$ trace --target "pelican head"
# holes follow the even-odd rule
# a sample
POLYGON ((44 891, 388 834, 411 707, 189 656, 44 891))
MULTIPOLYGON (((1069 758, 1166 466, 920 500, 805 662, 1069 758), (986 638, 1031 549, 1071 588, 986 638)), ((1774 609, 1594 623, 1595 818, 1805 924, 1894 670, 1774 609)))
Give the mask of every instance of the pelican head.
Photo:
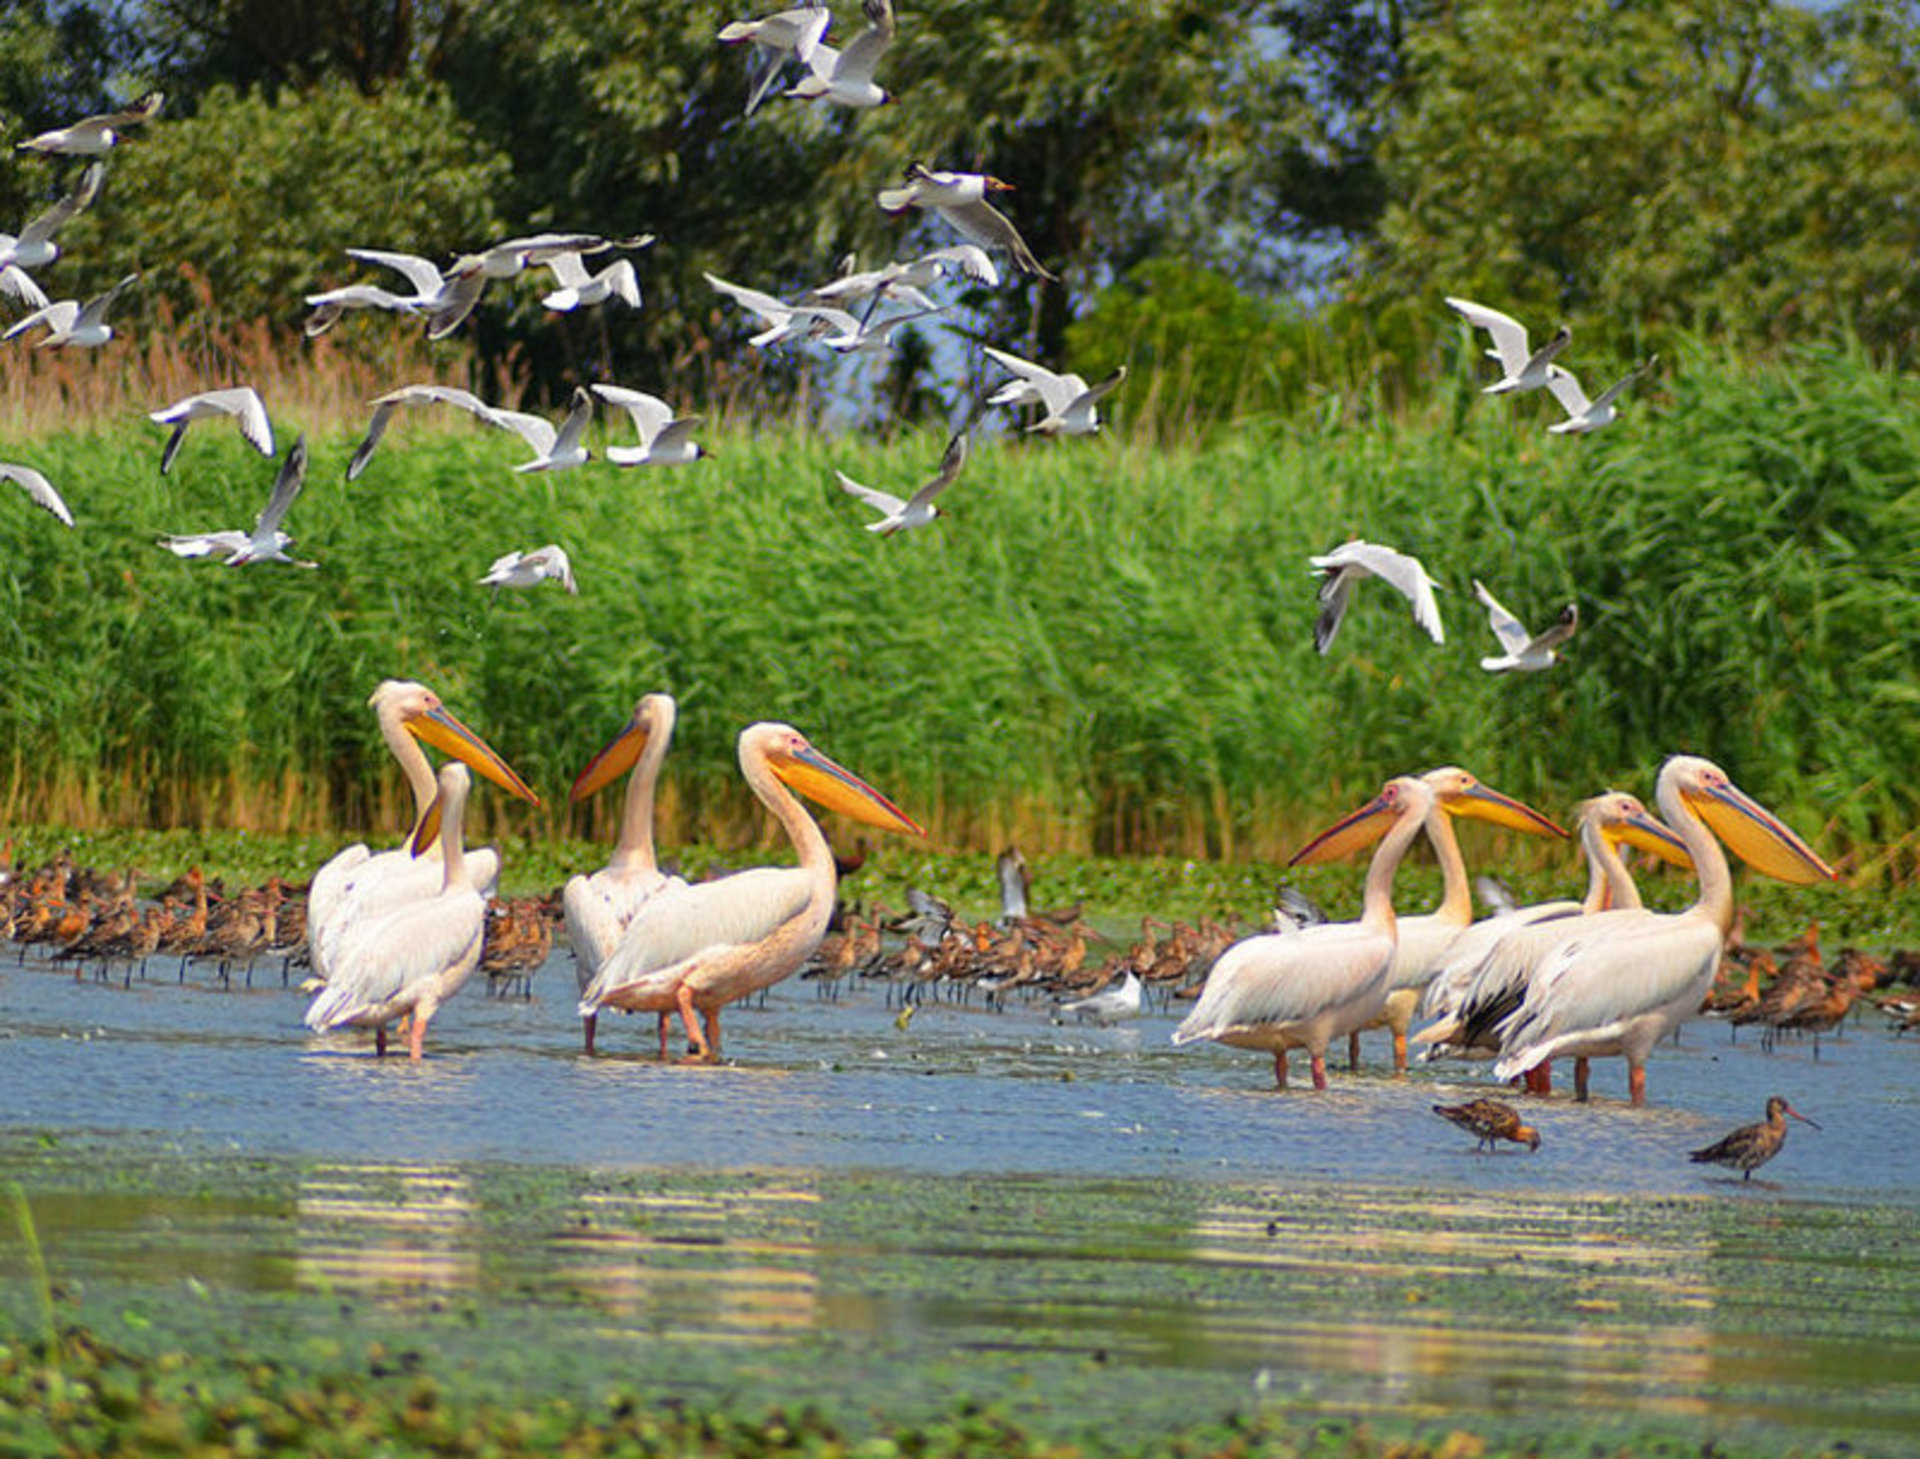
POLYGON ((1629 844, 1652 854, 1669 864, 1685 870, 1692 869, 1692 858, 1677 835, 1649 812, 1638 798, 1627 793, 1610 791, 1581 803, 1577 808, 1579 822, 1595 821, 1602 836, 1613 845, 1629 844))
POLYGON ((1429 771, 1420 777, 1434 792, 1436 806, 1452 816, 1479 819, 1531 834, 1567 837, 1568 833, 1552 821, 1521 803, 1481 783, 1474 775, 1455 765, 1429 771))
POLYGON ((1663 791, 1670 787, 1687 808, 1695 812, 1720 839, 1758 872, 1791 883, 1804 884, 1837 879, 1839 875, 1789 828, 1733 784, 1725 772, 1711 762, 1695 756, 1673 756, 1663 764, 1658 781, 1663 791))
POLYGON ((1290 859, 1288 865, 1316 865, 1343 858, 1377 841, 1390 829, 1410 815, 1424 819, 1437 800, 1433 788, 1421 777, 1398 777, 1387 782, 1376 797, 1344 818, 1305 846, 1290 859))
POLYGON ((539 797, 498 753, 448 711, 437 694, 417 682, 384 680, 368 701, 384 721, 391 716, 418 741, 460 760, 512 794, 538 806, 539 797))
POLYGON ((880 828, 923 836, 926 832, 876 790, 813 747, 803 734, 789 725, 764 721, 741 731, 738 754, 743 767, 755 761, 762 762, 784 785, 829 809, 838 811, 880 828))
POLYGON ((570 801, 577 803, 633 768, 649 741, 658 736, 671 736, 678 708, 672 696, 664 693, 648 693, 637 702, 627 725, 598 753, 578 775, 570 791, 570 801))

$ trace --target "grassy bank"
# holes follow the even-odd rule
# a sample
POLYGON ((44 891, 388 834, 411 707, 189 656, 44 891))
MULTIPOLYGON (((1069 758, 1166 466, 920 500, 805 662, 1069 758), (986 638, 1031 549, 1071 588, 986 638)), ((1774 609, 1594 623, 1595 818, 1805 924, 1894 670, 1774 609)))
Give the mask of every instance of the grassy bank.
POLYGON ((546 809, 481 805, 489 832, 604 835, 618 800, 569 816, 563 787, 646 689, 677 693, 683 718, 662 801, 663 838, 738 845, 766 834, 730 763, 734 734, 751 719, 785 717, 912 810, 947 848, 1278 858, 1393 771, 1455 760, 1554 813, 1606 784, 1646 792, 1662 755, 1708 753, 1869 886, 1913 876, 1920 731, 1912 647, 1920 635, 1920 425, 1908 384, 1841 350, 1758 370, 1697 351, 1675 362, 1627 422, 1586 442, 1548 437, 1540 401, 1483 400, 1459 381, 1414 420, 1366 421, 1333 400, 1319 422, 1248 426, 1200 446, 982 439, 933 530, 876 541, 832 471, 898 490, 925 478, 941 446, 925 434, 886 445, 734 420, 709 437, 717 458, 680 471, 513 476, 518 442, 467 424, 402 418, 360 482, 340 481, 356 428, 320 424, 309 488, 287 523, 318 572, 180 563, 151 544, 155 533, 249 524, 273 471, 222 430, 198 426, 171 478, 158 477, 159 428, 120 421, 0 438, 0 456, 43 468, 74 506, 71 534, 11 500, 0 746, 9 821, 301 831, 399 823, 405 815, 363 702, 382 676, 428 680, 544 791, 546 809), (1313 653, 1314 589, 1305 558, 1355 534, 1415 552, 1446 585, 1447 645, 1427 643, 1389 590, 1366 586, 1330 655, 1313 653), (1552 673, 1505 680, 1476 668, 1493 643, 1469 589, 1474 576, 1536 624, 1577 599, 1583 629, 1552 673), (475 582, 496 553, 553 540, 572 552, 582 595, 543 591, 489 601, 475 582))

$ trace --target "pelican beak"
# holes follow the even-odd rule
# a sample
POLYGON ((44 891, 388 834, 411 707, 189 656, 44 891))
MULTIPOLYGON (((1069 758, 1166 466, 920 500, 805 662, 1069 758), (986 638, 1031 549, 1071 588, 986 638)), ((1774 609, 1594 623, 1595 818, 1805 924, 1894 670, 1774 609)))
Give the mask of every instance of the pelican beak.
POLYGON ((1683 842, 1662 822, 1650 815, 1642 813, 1633 816, 1615 826, 1608 826, 1603 833, 1614 844, 1626 843, 1652 854, 1669 864, 1684 870, 1692 870, 1693 861, 1683 842))
POLYGON ((409 844, 411 855, 415 858, 420 857, 433 847, 439 838, 442 820, 443 796, 436 794, 420 821, 409 844))
POLYGON ((1789 883, 1802 884, 1838 879, 1838 874, 1784 824, 1729 782, 1719 781, 1696 791, 1683 791, 1684 798, 1719 838, 1758 872, 1789 883))
POLYGON ((649 729, 639 716, 635 716, 612 741, 602 748, 579 774, 573 784, 569 796, 570 802, 577 803, 591 795, 613 780, 631 770, 644 750, 649 738, 649 729))
POLYGON ((769 763, 774 774, 786 785, 826 808, 841 812, 876 827, 924 837, 926 832, 876 790, 811 746, 799 752, 776 754, 769 763))
POLYGON ((1344 858, 1372 844, 1382 836, 1393 822, 1394 802, 1383 793, 1347 816, 1312 840, 1289 860, 1289 866, 1322 864, 1344 858))
POLYGON ((1802 1115, 1782 1099, 1782 1112, 1816 1129, 1822 1128, 1818 1123, 1802 1115))
POLYGON ((509 765, 490 746, 442 707, 405 720, 406 729, 417 739, 454 757, 514 795, 536 805, 541 803, 539 797, 509 765))
POLYGON ((1477 783, 1460 795, 1441 802, 1451 814, 1487 821, 1529 834, 1566 838, 1568 833, 1549 819, 1520 802, 1482 784, 1477 783))

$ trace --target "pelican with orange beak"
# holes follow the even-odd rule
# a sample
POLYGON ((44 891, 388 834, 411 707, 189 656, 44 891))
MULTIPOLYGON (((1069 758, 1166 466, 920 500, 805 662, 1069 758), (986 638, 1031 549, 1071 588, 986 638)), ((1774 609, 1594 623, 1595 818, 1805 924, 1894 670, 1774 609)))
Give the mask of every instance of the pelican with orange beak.
POLYGON ((791 725, 763 721, 742 731, 737 756, 747 785, 782 824, 798 853, 798 867, 760 868, 652 897, 634 916, 618 946, 583 993, 578 1012, 585 1019, 607 1006, 634 1012, 679 1012, 697 1056, 707 1061, 719 1057, 719 1009, 781 980, 799 969, 822 941, 838 887, 831 847, 798 795, 883 829, 924 836, 922 829, 877 791, 823 754, 791 725))
MULTIPOLYGON (((422 746, 430 746, 464 763, 519 798, 539 805, 539 797, 493 748, 448 711, 437 694, 418 682, 385 680, 367 702, 375 710, 382 738, 401 768, 415 799, 414 826, 421 824, 440 787, 422 746)), ((441 882, 441 869, 432 860, 418 861, 407 847, 375 854, 363 843, 345 848, 315 873, 308 898, 308 936, 315 974, 327 979, 334 942, 347 926, 419 896, 431 895, 441 882)), ((476 886, 488 894, 499 875, 499 854, 485 847, 466 858, 476 886)))
POLYGON ((1422 779, 1404 776, 1388 782, 1375 798, 1297 852, 1291 865, 1331 860, 1379 840, 1366 877, 1362 914, 1358 922, 1328 923, 1247 938, 1228 948, 1213 965, 1197 1004, 1171 1037, 1176 1046, 1203 1039, 1272 1053, 1277 1087, 1286 1088, 1288 1052, 1299 1047, 1308 1050, 1314 1088, 1326 1089, 1325 1054, 1330 1041, 1373 1019, 1384 1002, 1396 941, 1396 921, 1390 900, 1394 873, 1434 806, 1435 790, 1422 779))
MULTIPOLYGON (((570 793, 571 802, 581 802, 621 775, 630 771, 619 836, 607 867, 593 874, 572 877, 563 890, 563 908, 568 935, 574 952, 580 992, 584 993, 618 945, 636 913, 656 894, 686 890, 687 882, 659 871, 654 847, 653 820, 656 787, 678 717, 675 699, 665 693, 650 693, 637 701, 628 724, 578 775, 570 793)), ((596 1015, 583 1017, 585 1053, 595 1053, 596 1015)), ((660 1033, 664 1057, 667 1014, 660 1015, 660 1033)))
MULTIPOLYGON (((1623 912, 1594 920, 1556 946, 1529 983, 1522 1005, 1500 1026, 1501 1052, 1493 1073, 1505 1081, 1556 1057, 1625 1057, 1629 1069, 1629 1097, 1636 1106, 1645 1103, 1645 1063, 1657 1040, 1699 1009, 1710 986, 1734 915, 1731 874, 1721 840, 1761 873, 1798 885, 1836 879, 1838 874, 1782 822, 1733 784, 1723 769, 1697 756, 1673 756, 1661 768, 1655 793, 1660 815, 1685 845, 1700 878, 1697 902, 1679 913, 1623 912)), ((1582 1067, 1576 1065, 1576 1096, 1587 1097, 1582 1067)))

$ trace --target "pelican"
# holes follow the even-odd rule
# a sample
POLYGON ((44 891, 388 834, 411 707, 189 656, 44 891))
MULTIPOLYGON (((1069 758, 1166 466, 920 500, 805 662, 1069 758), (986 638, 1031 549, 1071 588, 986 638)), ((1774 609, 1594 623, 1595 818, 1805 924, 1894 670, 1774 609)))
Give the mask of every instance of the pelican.
POLYGON ((1503 369, 1503 377, 1482 391, 1487 394, 1535 390, 1547 385, 1553 360, 1571 341, 1570 329, 1563 324, 1549 341, 1536 350, 1530 348, 1527 330, 1520 322, 1499 311, 1463 298, 1449 297, 1445 301, 1472 326, 1489 331, 1494 347, 1488 353, 1503 369))
POLYGON ((345 475, 348 481, 356 480, 365 470, 397 411, 435 404, 447 404, 466 412, 486 424, 497 424, 494 410, 470 392, 462 389, 431 384, 417 384, 401 387, 376 398, 371 402, 376 408, 364 437, 351 458, 345 475))
POLYGON ((141 96, 130 108, 120 111, 90 116, 67 126, 44 133, 16 144, 20 149, 72 155, 102 156, 123 140, 125 128, 146 123, 159 115, 164 104, 164 92, 154 91, 141 96))
MULTIPOLYGON (((60 254, 54 239, 56 233, 96 199, 105 171, 104 164, 97 162, 89 166, 74 190, 28 221, 17 236, 0 233, 0 273, 9 268, 32 271, 53 262, 60 254)), ((34 307, 43 307, 47 301, 43 295, 34 307)))
MULTIPOLYGON (((421 683, 388 679, 378 686, 369 700, 386 746, 400 766, 414 799, 414 827, 424 822, 439 787, 421 744, 428 745, 460 760, 516 796, 538 805, 538 797, 495 750, 447 710, 439 696, 421 683)), ((415 859, 406 848, 375 854, 363 843, 342 850, 318 870, 310 885, 307 913, 310 949, 316 974, 324 978, 330 975, 334 943, 347 927, 433 890, 437 868, 415 859)), ((497 853, 482 849, 465 858, 476 885, 486 891, 498 873, 497 853)))
POLYGON ((893 98, 873 80, 874 68, 895 39, 896 25, 891 0, 864 0, 863 11, 869 27, 842 50, 816 41, 805 61, 809 73, 783 94, 803 100, 822 100, 850 108, 867 109, 884 105, 893 98))
POLYGON ((166 475, 178 454, 188 428, 196 420, 226 417, 236 421, 245 440, 264 456, 272 458, 276 453, 271 423, 263 401, 251 386, 229 389, 208 391, 190 395, 161 410, 150 413, 150 420, 173 428, 161 456, 160 473, 166 475))
POLYGON ((464 811, 470 788, 470 775, 464 763, 449 761, 437 772, 437 794, 412 841, 412 855, 421 855, 437 838, 441 852, 439 891, 412 899, 381 914, 355 923, 340 940, 329 981, 306 1011, 305 1023, 316 1031, 354 1025, 376 1029, 376 1054, 385 1053, 386 1025, 405 1016, 409 1021, 409 1058, 421 1061, 426 1026, 440 1005, 462 986, 479 961, 485 939, 487 905, 475 859, 466 858, 462 844, 464 811))
POLYGON ((99 347, 112 339, 114 333, 105 316, 123 292, 139 279, 137 274, 126 276, 109 290, 86 301, 65 300, 49 303, 17 321, 0 336, 0 340, 10 340, 34 328, 44 326, 49 332, 34 345, 38 349, 99 347))
POLYGON ((578 596, 578 590, 568 554, 558 544, 549 544, 529 551, 514 551, 495 559, 486 575, 478 582, 494 587, 493 600, 497 601, 500 587, 527 588, 547 580, 557 580, 569 595, 578 596))
POLYGON ((1398 917, 1395 950, 1387 978, 1385 1003, 1378 1015, 1349 1032, 1349 1067, 1358 1067, 1359 1032, 1384 1025, 1391 1030, 1395 1072, 1406 1072, 1408 1030, 1427 985, 1440 970, 1451 948, 1474 920, 1470 882, 1454 831, 1454 819, 1461 817, 1483 820, 1528 834, 1565 837, 1566 833, 1545 816, 1485 785, 1464 769, 1451 766, 1430 771, 1420 777, 1434 792, 1434 806, 1424 826, 1442 870, 1443 896, 1440 905, 1429 914, 1398 917))
POLYGON ((1316 651, 1324 655, 1334 641, 1345 615, 1354 583, 1370 577, 1378 577, 1411 600, 1416 624, 1425 630, 1436 644, 1444 643, 1444 633, 1433 591, 1439 584, 1429 576, 1418 558, 1355 538, 1324 555, 1309 557, 1310 567, 1323 578, 1318 595, 1321 610, 1314 629, 1316 651))
POLYGON ((290 558, 286 552, 294 540, 279 527, 303 487, 307 464, 307 452, 303 435, 297 438, 278 474, 270 498, 257 517, 251 533, 233 529, 200 534, 172 535, 160 538, 157 543, 183 558, 214 557, 224 559, 226 567, 237 567, 260 561, 276 561, 304 568, 315 568, 319 564, 290 558))
MULTIPOLYGON (((1517 1007, 1531 973, 1545 952, 1575 929, 1574 919, 1641 907, 1640 893, 1617 848, 1630 843, 1684 869, 1693 865, 1683 843, 1633 795, 1611 791, 1580 803, 1576 826, 1588 867, 1588 883, 1583 901, 1556 900, 1523 907, 1476 922, 1453 943, 1439 974, 1428 984, 1421 1015, 1435 1021, 1414 1037, 1427 1047, 1421 1056, 1424 1061, 1457 1056, 1491 1056, 1498 1048, 1492 1029, 1517 1007)), ((1535 1092, 1548 1090, 1543 1079, 1535 1092)))
POLYGON ((671 406, 658 397, 625 387, 596 383, 589 388, 604 402, 626 412, 640 438, 638 447, 611 446, 604 451, 607 460, 617 466, 666 465, 689 464, 709 453, 690 439, 694 429, 701 423, 702 416, 676 417, 671 406))
POLYGON ((753 51, 761 60, 765 70, 748 99, 745 111, 749 116, 757 109, 776 82, 789 56, 808 66, 831 20, 831 11, 822 3, 783 10, 757 20, 730 22, 719 31, 718 39, 725 43, 751 42, 753 51))
MULTIPOLYGON (((618 839, 608 865, 596 873, 572 877, 563 888, 563 913, 575 958, 580 990, 583 994, 620 942, 635 914, 656 894, 685 890, 687 882, 658 870, 653 839, 655 788, 672 738, 677 712, 675 700, 666 693, 651 693, 638 700, 627 726, 578 776, 569 795, 572 802, 582 801, 631 767, 618 839)), ((596 1014, 583 1016, 585 1053, 595 1053, 596 1014)), ((662 1010, 659 1019, 660 1053, 665 1059, 669 1016, 662 1010)))
POLYGON ((904 500, 889 493, 864 486, 837 470, 836 475, 841 489, 882 513, 881 519, 866 524, 867 530, 885 536, 928 525, 941 513, 932 500, 954 482, 964 465, 968 447, 968 434, 963 431, 950 439, 935 476, 918 488, 910 498, 904 500))
POLYGON ((71 512, 57 491, 43 474, 36 469, 25 465, 0 462, 0 481, 12 481, 23 489, 31 501, 50 513, 70 529, 74 525, 71 512))
POLYGON ((1042 418, 1026 430, 1046 435, 1085 435, 1100 430, 1097 403, 1125 380, 1128 368, 1123 364, 1092 387, 1076 373, 1058 373, 989 346, 983 352, 1016 377, 1002 385, 986 402, 988 406, 1003 405, 1015 406, 1038 405, 1044 410, 1042 418))
POLYGON ((1286 1088, 1288 1052, 1296 1047, 1308 1050, 1314 1088, 1326 1089, 1325 1054, 1330 1041, 1369 1020, 1382 1006, 1396 939, 1391 894, 1394 873, 1434 805, 1435 791, 1421 778, 1402 777, 1389 781, 1372 801, 1314 840, 1292 859, 1295 864, 1341 856, 1379 839, 1366 879, 1361 918, 1356 922, 1324 923, 1289 932, 1255 935, 1234 944, 1213 964, 1197 1004, 1171 1036, 1176 1046, 1204 1037, 1233 1046, 1272 1052, 1277 1087, 1286 1088))
POLYGON ((836 899, 837 879, 831 846, 794 791, 877 827, 918 835, 925 833, 879 793, 813 747, 800 732, 787 724, 762 722, 742 731, 737 755, 748 786, 782 824, 799 855, 798 867, 755 869, 651 899, 632 920, 620 944, 582 995, 578 1010, 584 1019, 606 1006, 642 1012, 679 1011, 698 1056, 711 1060, 719 1054, 719 1009, 797 971, 821 942, 836 899), (695 1023, 696 1010, 703 1018, 705 1033, 695 1023))
POLYGON ((1473 585, 1476 598, 1489 611, 1490 627, 1505 651, 1501 656, 1481 658, 1480 667, 1488 672, 1539 671, 1549 668, 1558 659, 1558 649, 1572 637, 1578 626, 1578 604, 1568 604, 1550 627, 1535 636, 1516 617, 1497 601, 1479 580, 1475 578, 1473 585))
POLYGON ((990 194, 1015 191, 1012 185, 990 175, 947 171, 934 171, 915 161, 905 169, 905 187, 881 190, 877 201, 883 210, 897 214, 913 206, 938 213, 963 239, 987 249, 1003 248, 1009 253, 1018 269, 1047 281, 1057 282, 1057 277, 1041 265, 1012 222, 988 202, 990 194))
MULTIPOLYGON (((1555 947, 1528 985, 1522 1005, 1500 1026, 1501 1050, 1493 1074, 1506 1081, 1556 1057, 1623 1056, 1629 1065, 1629 1097, 1636 1106, 1645 1103, 1645 1061, 1659 1038, 1698 1011, 1710 985, 1734 914, 1731 874, 1718 837, 1757 870, 1781 880, 1802 884, 1837 878, 1837 873, 1781 822, 1734 785, 1723 770, 1701 757, 1673 756, 1662 767, 1655 792, 1660 816, 1686 846, 1699 876, 1699 895, 1693 906, 1679 913, 1623 912, 1584 927, 1555 947)), ((1576 1072, 1576 1095, 1584 1099, 1586 1091, 1576 1072)))
POLYGON ((590 454, 584 443, 584 435, 593 412, 593 397, 586 389, 575 387, 570 412, 558 428, 544 417, 517 411, 493 409, 484 418, 488 423, 517 433, 536 454, 533 459, 519 464, 512 468, 518 473, 565 470, 585 464, 590 454))
POLYGON ((1549 434, 1584 434, 1604 427, 1617 418, 1616 404, 1620 396, 1659 361, 1657 353, 1610 386, 1598 397, 1590 401, 1574 375, 1556 364, 1549 368, 1546 387, 1567 413, 1568 419, 1548 426, 1549 434))

